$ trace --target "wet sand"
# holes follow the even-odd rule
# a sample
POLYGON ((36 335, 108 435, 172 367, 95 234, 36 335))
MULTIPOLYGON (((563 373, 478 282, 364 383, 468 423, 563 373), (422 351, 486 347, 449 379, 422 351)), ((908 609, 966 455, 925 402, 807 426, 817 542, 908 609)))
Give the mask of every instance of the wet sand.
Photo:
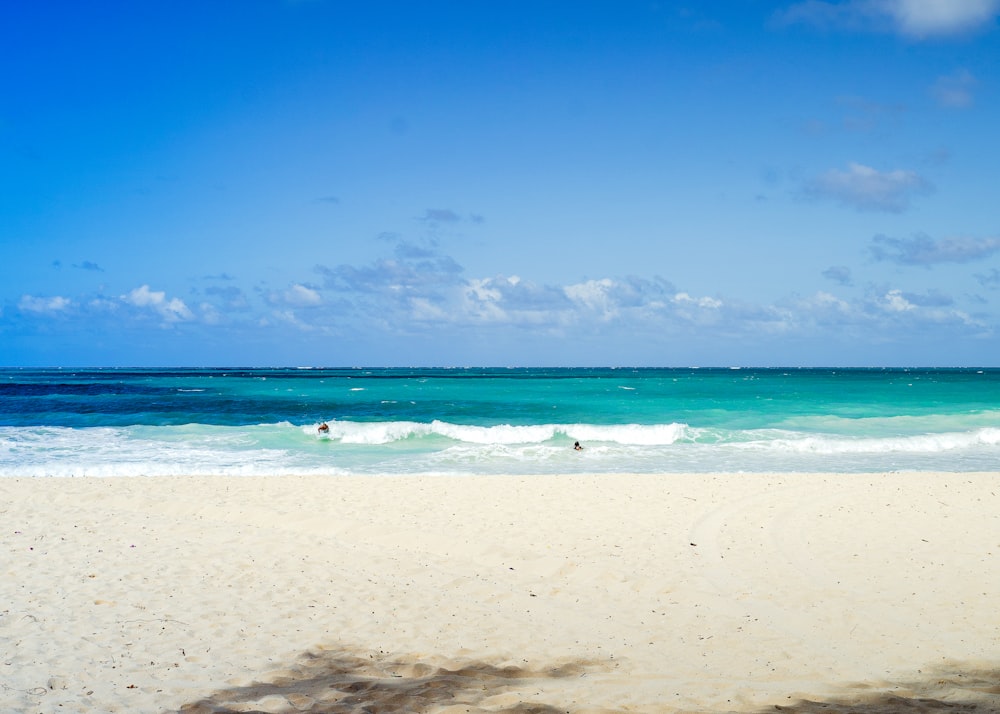
POLYGON ((852 712, 1000 710, 1000 474, 882 473, 878 474, 691 474, 513 477, 454 476, 0 479, 0 710, 16 712, 669 712, 852 712))

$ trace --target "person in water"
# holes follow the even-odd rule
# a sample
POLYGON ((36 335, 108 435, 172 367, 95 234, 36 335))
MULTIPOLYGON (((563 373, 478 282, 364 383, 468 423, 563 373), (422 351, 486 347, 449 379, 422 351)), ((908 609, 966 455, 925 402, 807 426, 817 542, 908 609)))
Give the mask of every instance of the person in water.
POLYGON ((574 450, 578 451, 583 449, 582 445, 581 447, 579 440, 574 443, 574 450))
POLYGON ((328 423, 324 422, 319 425, 318 429, 318 433, 322 434, 326 434, 329 433, 329 428, 328 423))

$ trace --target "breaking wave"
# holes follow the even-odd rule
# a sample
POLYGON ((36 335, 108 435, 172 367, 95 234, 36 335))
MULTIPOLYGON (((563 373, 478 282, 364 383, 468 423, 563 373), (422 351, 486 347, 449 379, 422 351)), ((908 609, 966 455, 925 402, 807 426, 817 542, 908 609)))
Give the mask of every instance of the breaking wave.
POLYGON ((787 429, 731 430, 693 427, 685 423, 600 425, 596 424, 466 425, 447 422, 377 421, 367 422, 333 420, 328 435, 319 435, 316 424, 275 423, 246 426, 228 426, 197 424, 114 427, 0 427, 0 476, 83 476, 347 474, 398 474, 423 473, 480 474, 735 472, 866 472, 892 470, 993 471, 1000 458, 1000 427, 984 427, 958 431, 865 435, 854 432, 843 434, 787 429), (581 441, 585 450, 574 452, 572 442, 581 441))

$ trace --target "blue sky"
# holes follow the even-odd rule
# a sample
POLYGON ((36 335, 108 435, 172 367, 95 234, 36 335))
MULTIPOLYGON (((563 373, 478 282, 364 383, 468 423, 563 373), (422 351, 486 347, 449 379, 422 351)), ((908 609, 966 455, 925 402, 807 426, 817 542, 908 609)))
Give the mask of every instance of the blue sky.
POLYGON ((1000 141, 1000 0, 905 0, 662 2, 223 0, 208 2, 36 2, 0 8, 0 365, 127 366, 286 365, 995 366, 1000 354, 1000 141))

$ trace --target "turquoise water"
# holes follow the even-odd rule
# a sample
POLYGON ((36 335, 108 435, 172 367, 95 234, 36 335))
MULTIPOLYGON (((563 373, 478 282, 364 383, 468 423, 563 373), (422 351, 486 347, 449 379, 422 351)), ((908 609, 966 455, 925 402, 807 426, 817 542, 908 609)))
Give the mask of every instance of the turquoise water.
POLYGON ((755 472, 776 471, 995 470, 1000 454, 1000 370, 632 369, 309 369, 48 370, 0 369, 0 476, 209 474, 584 473, 709 471, 755 472), (331 426, 327 436, 316 431, 322 420, 331 426), (577 439, 586 447, 581 452, 571 449, 577 439))

